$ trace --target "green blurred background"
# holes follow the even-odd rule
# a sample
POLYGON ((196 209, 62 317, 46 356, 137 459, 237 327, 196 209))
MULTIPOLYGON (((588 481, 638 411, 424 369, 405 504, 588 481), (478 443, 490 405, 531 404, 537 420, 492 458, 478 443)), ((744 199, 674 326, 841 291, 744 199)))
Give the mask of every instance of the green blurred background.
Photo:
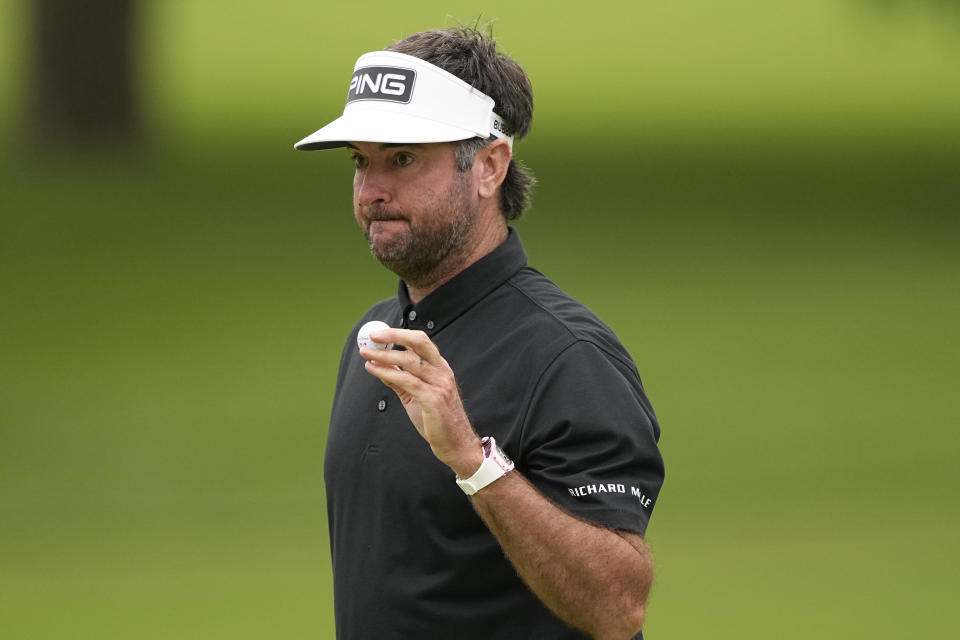
POLYGON ((515 149, 540 178, 533 209, 517 225, 533 263, 606 319, 633 353, 661 421, 668 477, 648 534, 659 565, 646 628, 650 638, 940 637, 951 628, 960 527, 955 399, 958 380, 960 144, 960 16, 953 3, 899 0, 543 3, 485 2, 354 3, 140 0, 132 40, 140 126, 127 142, 38 140, 32 100, 36 63, 31 0, 0 0, 0 548, 0 638, 332 638, 332 609, 322 472, 325 432, 339 351, 349 328, 371 302, 393 294, 396 280, 370 257, 350 214, 350 163, 345 153, 294 153, 292 143, 338 115, 354 58, 418 30, 491 19, 502 49, 526 65, 538 102, 532 134, 515 149))

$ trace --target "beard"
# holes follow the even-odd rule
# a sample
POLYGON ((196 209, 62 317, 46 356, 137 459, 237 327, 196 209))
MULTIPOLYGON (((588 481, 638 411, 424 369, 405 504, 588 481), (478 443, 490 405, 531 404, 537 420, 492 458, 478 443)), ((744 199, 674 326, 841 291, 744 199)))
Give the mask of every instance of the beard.
POLYGON ((409 284, 420 285, 436 279, 443 274, 445 264, 453 266, 454 259, 467 244, 479 213, 479 207, 469 200, 466 187, 469 183, 469 173, 458 173, 446 193, 431 202, 431 211, 421 211, 415 222, 404 216, 402 212, 394 213, 385 205, 377 203, 365 207, 364 216, 367 225, 364 230, 372 255, 383 265, 409 284), (388 220, 393 225, 404 225, 388 239, 377 239, 371 231, 371 226, 374 222, 388 220))

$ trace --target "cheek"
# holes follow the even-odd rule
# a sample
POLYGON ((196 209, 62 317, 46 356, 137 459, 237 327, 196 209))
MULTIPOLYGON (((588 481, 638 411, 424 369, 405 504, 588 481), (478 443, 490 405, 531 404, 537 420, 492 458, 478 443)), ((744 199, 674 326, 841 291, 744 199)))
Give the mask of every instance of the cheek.
POLYGON ((355 220, 359 228, 365 233, 367 230, 367 225, 363 219, 360 212, 360 208, 354 204, 353 211, 355 220))
POLYGON ((359 225, 361 222, 361 209, 358 203, 358 195, 361 184, 357 177, 355 177, 353 182, 352 203, 354 216, 359 225))
POLYGON ((352 184, 353 190, 353 198, 354 206, 356 206, 357 198, 362 182, 358 174, 355 173, 352 184))

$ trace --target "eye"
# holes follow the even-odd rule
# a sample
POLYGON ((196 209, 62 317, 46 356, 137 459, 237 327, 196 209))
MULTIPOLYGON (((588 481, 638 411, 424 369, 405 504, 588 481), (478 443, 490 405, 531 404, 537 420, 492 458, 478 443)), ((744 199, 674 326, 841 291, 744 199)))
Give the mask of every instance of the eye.
POLYGON ((396 165, 400 167, 405 167, 411 164, 414 160, 413 155, 407 152, 400 152, 396 154, 394 161, 396 165))
POLYGON ((361 169, 366 167, 367 163, 367 159, 363 156, 357 153, 352 153, 350 156, 354 164, 356 169, 361 169))

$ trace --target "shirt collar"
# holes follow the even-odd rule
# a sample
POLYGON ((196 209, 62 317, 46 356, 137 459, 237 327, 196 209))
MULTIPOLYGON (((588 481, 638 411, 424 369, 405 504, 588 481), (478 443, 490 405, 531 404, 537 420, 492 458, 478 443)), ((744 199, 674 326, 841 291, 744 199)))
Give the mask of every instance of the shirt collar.
POLYGON ((399 281, 397 298, 402 309, 403 327, 411 329, 424 330, 430 337, 452 322, 527 264, 527 256, 517 233, 509 226, 507 239, 491 252, 449 280, 418 303, 412 305, 405 281, 399 281))

